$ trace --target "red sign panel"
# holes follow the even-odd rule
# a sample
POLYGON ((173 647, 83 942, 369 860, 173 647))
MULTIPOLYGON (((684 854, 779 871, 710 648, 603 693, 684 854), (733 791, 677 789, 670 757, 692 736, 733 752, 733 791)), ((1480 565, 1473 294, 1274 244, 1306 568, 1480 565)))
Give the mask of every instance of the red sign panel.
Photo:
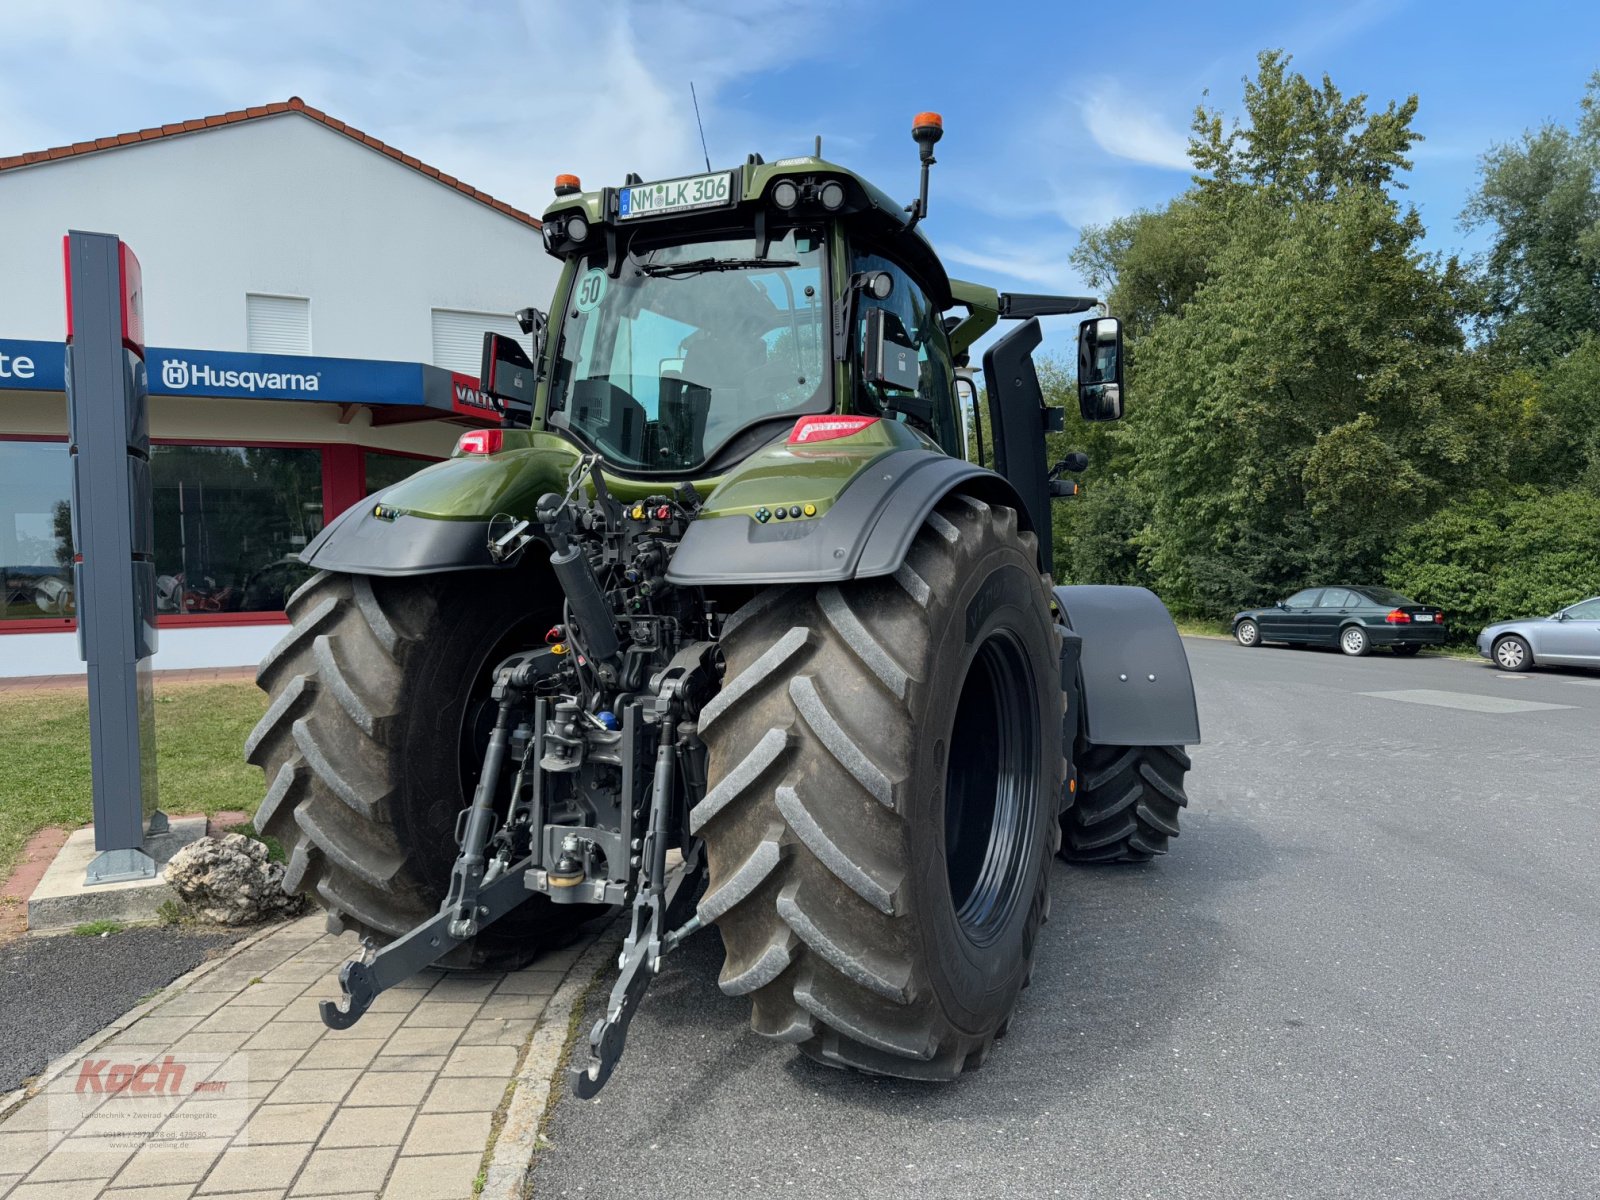
POLYGON ((121 287, 121 326, 124 345, 144 357, 145 338, 143 306, 144 302, 141 267, 135 254, 126 243, 119 243, 121 287))
POLYGON ((502 417, 499 409, 488 395, 481 391, 478 378, 451 371, 451 398, 453 411, 460 414, 469 415, 500 423, 502 417))
MULTIPOLYGON (((142 271, 137 257, 127 244, 119 242, 120 320, 123 344, 143 358, 145 354, 145 339, 143 305, 142 271)), ((72 314, 72 276, 70 254, 70 237, 63 236, 63 247, 66 305, 66 340, 70 342, 73 337, 72 314)))

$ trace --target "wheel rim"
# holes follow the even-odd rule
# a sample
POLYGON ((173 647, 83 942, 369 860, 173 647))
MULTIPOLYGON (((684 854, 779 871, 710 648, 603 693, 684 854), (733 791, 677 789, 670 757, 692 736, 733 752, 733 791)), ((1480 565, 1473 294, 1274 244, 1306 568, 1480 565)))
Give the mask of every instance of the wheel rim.
POLYGON ((1353 628, 1346 631, 1343 637, 1343 643, 1347 653, 1356 653, 1361 649, 1364 643, 1364 635, 1358 630, 1353 628))
POLYGON ((1508 668, 1514 668, 1522 665, 1524 654, 1521 644, 1509 639, 1501 642, 1497 649, 1497 658, 1502 666, 1508 668))
POLYGON ((1246 621, 1241 624, 1238 630, 1238 640, 1245 645, 1253 645, 1256 639, 1257 629, 1253 622, 1246 621))
POLYGON ((972 942, 981 946, 993 940, 1007 923, 1023 889, 1038 803, 1037 758, 1038 716, 1032 674, 1019 644, 1008 632, 996 632, 981 645, 968 670, 957 705, 946 766, 945 795, 945 853, 947 876, 958 925, 972 942))

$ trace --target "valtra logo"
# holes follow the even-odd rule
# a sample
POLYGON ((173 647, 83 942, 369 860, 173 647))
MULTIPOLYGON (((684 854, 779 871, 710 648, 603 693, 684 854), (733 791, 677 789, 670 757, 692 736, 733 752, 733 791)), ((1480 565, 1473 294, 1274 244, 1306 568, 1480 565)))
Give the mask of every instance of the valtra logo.
POLYGON ((499 407, 492 398, 478 388, 458 381, 453 385, 453 396, 457 408, 471 408, 493 413, 499 413, 499 407))

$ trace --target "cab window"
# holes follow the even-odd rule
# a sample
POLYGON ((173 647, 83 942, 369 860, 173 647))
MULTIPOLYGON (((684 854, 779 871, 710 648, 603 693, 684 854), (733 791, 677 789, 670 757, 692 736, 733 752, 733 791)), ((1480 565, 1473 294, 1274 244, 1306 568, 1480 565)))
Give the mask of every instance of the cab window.
POLYGON ((937 311, 922 288, 897 263, 869 249, 856 246, 852 252, 850 272, 888 271, 895 284, 888 299, 880 300, 865 294, 858 296, 855 333, 857 397, 860 411, 910 423, 937 441, 949 454, 963 455, 961 432, 955 420, 955 375, 948 341, 937 311), (917 350, 919 373, 915 404, 895 405, 903 393, 864 381, 860 373, 867 312, 875 308, 884 309, 898 321, 902 331, 917 350))

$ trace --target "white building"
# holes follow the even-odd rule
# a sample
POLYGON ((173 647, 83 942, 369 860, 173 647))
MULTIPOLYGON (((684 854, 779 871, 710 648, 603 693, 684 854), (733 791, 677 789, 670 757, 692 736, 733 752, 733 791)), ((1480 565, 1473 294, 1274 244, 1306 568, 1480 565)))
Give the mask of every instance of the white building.
POLYGON ((292 557, 327 520, 372 491, 448 453, 464 426, 489 422, 475 391, 481 335, 486 329, 515 334, 514 310, 549 304, 556 274, 534 217, 295 100, 0 160, 0 676, 80 672, 70 584, 71 549, 62 513, 69 494, 63 378, 64 298, 62 237, 70 228, 115 233, 138 254, 143 272, 162 616, 157 668, 250 664, 282 634, 282 595, 304 574, 292 557))

